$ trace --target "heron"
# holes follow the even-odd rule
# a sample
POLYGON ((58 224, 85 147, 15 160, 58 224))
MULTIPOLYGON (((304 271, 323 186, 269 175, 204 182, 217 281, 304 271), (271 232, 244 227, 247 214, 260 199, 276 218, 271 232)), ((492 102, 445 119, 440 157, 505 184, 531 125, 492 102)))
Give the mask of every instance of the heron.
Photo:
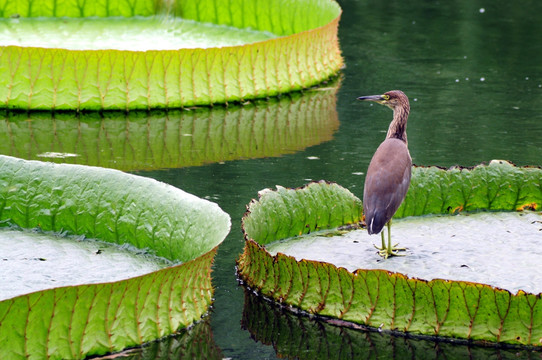
POLYGON ((387 106, 393 110, 393 119, 389 126, 385 140, 380 144, 373 156, 366 174, 363 197, 363 206, 365 221, 369 235, 381 233, 382 247, 375 246, 379 251, 379 255, 386 259, 391 256, 398 256, 406 248, 398 248, 396 244, 392 246, 391 239, 391 219, 404 199, 410 184, 412 162, 408 147, 406 129, 410 108, 408 97, 402 91, 394 90, 380 95, 364 96, 358 97, 358 100, 375 102, 387 106), (383 228, 387 225, 388 237, 388 244, 386 245, 383 228))

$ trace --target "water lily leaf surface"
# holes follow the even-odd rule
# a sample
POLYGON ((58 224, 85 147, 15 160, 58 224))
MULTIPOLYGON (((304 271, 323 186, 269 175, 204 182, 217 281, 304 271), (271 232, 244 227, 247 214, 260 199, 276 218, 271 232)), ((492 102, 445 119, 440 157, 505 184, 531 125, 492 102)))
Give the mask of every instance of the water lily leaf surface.
POLYGON ((144 275, 114 282, 54 288, 6 299, 0 302, 0 341, 3 345, 0 349, 0 358, 81 358, 119 350, 166 336, 199 320, 210 304, 213 292, 210 275, 212 262, 218 246, 230 230, 230 219, 217 205, 160 182, 114 170, 74 165, 45 163, 0 156, 0 224, 77 235, 118 244, 129 244, 142 249, 150 249, 155 255, 183 263, 144 275))
POLYGON ((331 230, 312 233, 275 242, 265 246, 272 255, 280 252, 294 257, 298 260, 307 259, 328 262, 351 271, 361 268, 366 269, 381 269, 405 274, 411 277, 427 280, 442 278, 482 283, 505 289, 513 293, 523 290, 532 293, 542 293, 542 269, 539 265, 542 252, 539 245, 542 228, 542 213, 524 210, 523 212, 491 212, 463 213, 455 215, 435 215, 405 218, 392 221, 392 242, 398 242, 399 246, 406 249, 401 257, 396 257, 389 261, 383 261, 374 246, 382 244, 380 235, 369 236, 365 229, 343 232, 331 230))
MULTIPOLYGON (((110 49, 92 50, 73 50, 60 47, 49 48, 13 45, 0 46, 0 105, 8 109, 81 110, 175 108, 219 103, 242 102, 248 99, 263 98, 311 87, 327 79, 338 72, 343 63, 339 49, 337 31, 341 10, 337 3, 331 0, 269 1, 263 6, 257 0, 244 0, 222 3, 211 0, 158 2, 153 0, 113 0, 94 2, 43 0, 38 7, 33 0, 2 0, 0 4, 0 17, 11 27, 33 21, 43 24, 43 19, 33 20, 27 18, 81 18, 98 17, 111 18, 114 24, 119 21, 118 17, 161 17, 157 26, 157 31, 175 32, 180 19, 239 29, 245 35, 234 35, 246 40, 246 33, 252 31, 268 34, 241 45, 226 41, 212 43, 205 41, 196 48, 191 45, 174 49, 149 50, 143 46, 135 50, 110 49)), ((134 43, 138 43, 140 32, 136 32, 134 43)), ((187 31, 181 35, 190 37, 194 32, 187 31)), ((59 44, 64 42, 58 39, 50 41, 59 44)), ((93 18, 92 23, 104 21, 93 18)))
POLYGON ((2 266, 2 276, 0 280, 0 300, 54 287, 117 281, 153 272, 176 263, 150 254, 151 250, 141 250, 126 244, 120 246, 106 242, 55 233, 48 233, 16 229, 0 228, 0 259, 2 266))
POLYGON ((204 23, 178 18, 167 19, 163 17, 154 16, 152 17, 101 17, 81 18, 61 17, 19 18, 0 21, 0 43, 5 46, 59 48, 71 50, 106 50, 110 49, 139 51, 156 50, 173 50, 193 48, 206 48, 232 46, 237 46, 271 39, 278 37, 271 33, 208 23, 204 23))
MULTIPOLYGON (((484 284, 448 279, 421 280, 383 270, 358 269, 353 272, 330 264, 311 260, 301 260, 279 253, 273 256, 262 246, 274 241, 306 233, 300 229, 318 230, 338 226, 319 222, 321 227, 312 226, 307 213, 318 214, 320 219, 340 218, 344 208, 349 209, 352 204, 360 201, 353 195, 342 198, 330 196, 334 201, 314 196, 301 198, 300 194, 314 191, 344 194, 345 190, 336 185, 320 183, 294 190, 261 191, 259 200, 251 202, 243 222, 246 237, 245 250, 238 262, 240 276, 248 286, 266 296, 290 306, 320 315, 375 328, 435 336, 455 337, 476 341, 502 342, 512 344, 538 346, 542 343, 541 308, 540 295, 520 291, 516 294, 484 284)), ((481 165, 471 169, 455 168, 447 170, 434 167, 414 169, 411 187, 397 217, 482 210, 509 211, 537 208, 542 202, 541 178, 542 170, 538 168, 519 168, 502 161, 494 161, 487 165, 481 165)), ((348 210, 342 225, 357 221, 348 210)), ((361 220, 361 210, 356 217, 361 220)))

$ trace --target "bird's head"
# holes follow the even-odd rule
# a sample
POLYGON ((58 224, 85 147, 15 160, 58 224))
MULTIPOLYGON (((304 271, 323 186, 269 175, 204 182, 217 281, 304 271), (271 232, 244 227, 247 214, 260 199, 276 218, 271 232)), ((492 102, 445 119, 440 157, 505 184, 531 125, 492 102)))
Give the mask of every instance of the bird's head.
POLYGON ((402 91, 398 90, 392 90, 381 95, 363 96, 357 98, 358 100, 365 101, 371 101, 376 102, 380 104, 388 106, 389 108, 394 109, 398 106, 408 106, 409 102, 407 97, 402 91))

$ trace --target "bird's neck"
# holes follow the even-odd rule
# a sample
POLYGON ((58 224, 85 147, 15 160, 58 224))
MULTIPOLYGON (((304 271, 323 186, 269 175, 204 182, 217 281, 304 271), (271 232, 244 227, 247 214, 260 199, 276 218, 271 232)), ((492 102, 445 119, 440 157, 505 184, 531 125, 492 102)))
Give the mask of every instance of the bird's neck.
POLYGON ((390 124, 387 134, 386 138, 396 138, 401 140, 407 143, 407 136, 406 132, 407 120, 409 115, 410 109, 408 104, 405 106, 396 106, 394 109, 394 113, 393 120, 390 124))

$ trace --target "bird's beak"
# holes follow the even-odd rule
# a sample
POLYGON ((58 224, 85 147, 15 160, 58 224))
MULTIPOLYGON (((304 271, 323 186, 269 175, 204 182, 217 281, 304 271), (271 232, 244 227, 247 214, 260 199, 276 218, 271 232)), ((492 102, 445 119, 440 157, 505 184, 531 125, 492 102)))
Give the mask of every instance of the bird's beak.
POLYGON ((379 102, 379 103, 385 100, 382 95, 373 95, 369 96, 362 96, 357 98, 358 100, 365 101, 372 101, 379 102))

